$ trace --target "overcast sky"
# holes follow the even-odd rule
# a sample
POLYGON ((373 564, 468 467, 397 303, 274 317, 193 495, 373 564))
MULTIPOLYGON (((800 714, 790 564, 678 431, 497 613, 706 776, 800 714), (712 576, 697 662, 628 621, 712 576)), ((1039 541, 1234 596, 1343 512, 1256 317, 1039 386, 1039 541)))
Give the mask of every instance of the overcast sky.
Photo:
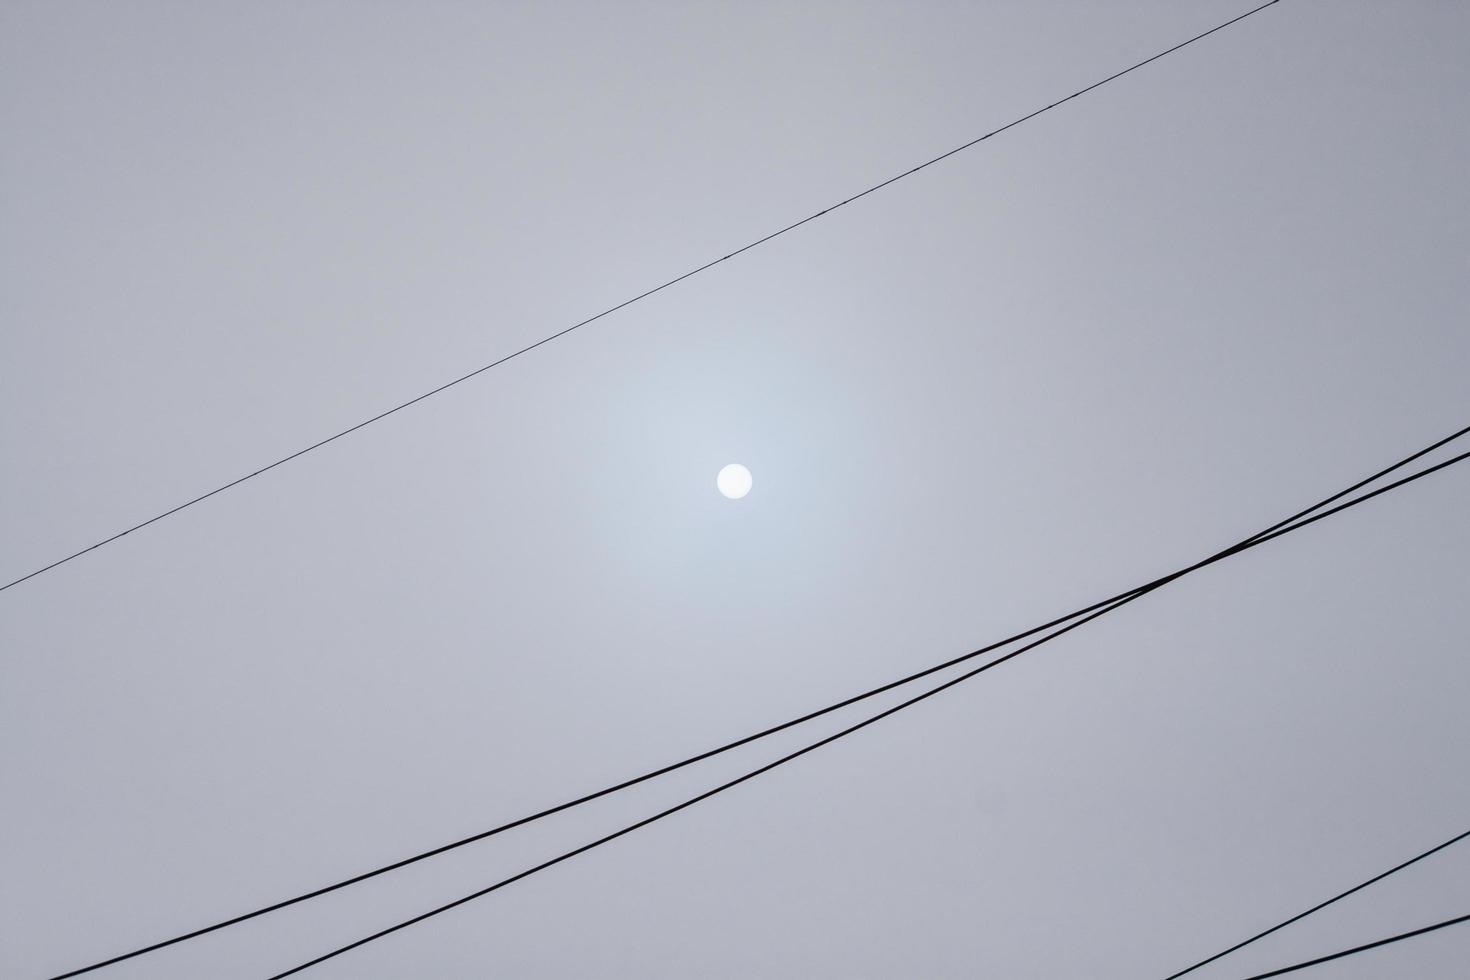
MULTIPOLYGON (((576 796, 969 650, 1200 558, 1470 422, 1468 6, 1452 0, 1290 1, 712 271, 0 596, 0 975, 38 978, 238 913, 576 796), (732 460, 754 472, 751 496, 727 502, 713 479, 732 460)), ((1242 0, 960 3, 6 3, 0 21, 0 579, 9 580, 533 341, 1244 11, 1242 0)), ((1458 467, 1207 570, 842 742, 623 840, 308 972, 328 978, 1160 978, 1469 827, 1470 473, 1458 467)), ((643 788, 97 976, 258 979, 578 845, 893 702, 891 695, 643 788)), ((1470 841, 1196 975, 1228 980, 1470 911, 1470 841)), ((1463 978, 1470 931, 1451 929, 1302 974, 1332 980, 1463 978)))

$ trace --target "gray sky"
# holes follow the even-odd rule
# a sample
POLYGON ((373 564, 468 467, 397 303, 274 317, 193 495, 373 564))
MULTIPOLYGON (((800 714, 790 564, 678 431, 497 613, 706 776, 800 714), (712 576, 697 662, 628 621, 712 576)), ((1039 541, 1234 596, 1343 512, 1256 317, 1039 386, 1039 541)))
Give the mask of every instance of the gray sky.
MULTIPOLYGON (((0 595, 1 974, 29 978, 77 965, 325 883, 621 779, 1014 632, 1205 555, 1467 423, 1467 7, 1462 3, 1286 1, 1241 25, 752 253, 187 512, 0 595), (714 473, 732 459, 751 466, 756 489, 736 504, 715 493, 714 473)), ((0 5, 0 578, 13 578, 640 291, 1246 9, 1240 1, 1106 3, 351 4, 11 3, 0 5)), ((928 703, 648 830, 316 969, 317 977, 1158 978, 1470 826, 1466 474, 1457 469, 1189 578, 928 703)), ((330 897, 109 971, 114 978, 258 978, 535 863, 860 717, 852 711, 653 785, 330 897)), ((1217 965, 1200 980, 1237 977, 1470 911, 1469 843, 1217 965)), ((1317 969, 1321 978, 1462 977, 1470 943, 1462 928, 1317 969)))

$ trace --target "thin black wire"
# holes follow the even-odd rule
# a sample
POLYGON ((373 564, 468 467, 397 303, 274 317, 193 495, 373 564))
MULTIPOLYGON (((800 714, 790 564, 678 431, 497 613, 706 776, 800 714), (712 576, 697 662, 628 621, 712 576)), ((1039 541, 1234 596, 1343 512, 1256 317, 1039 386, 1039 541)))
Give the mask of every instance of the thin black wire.
POLYGON ((1470 829, 1459 834, 1389 869, 1255 935, 1169 976, 1164 980, 1175 980, 1267 936, 1404 869, 1470 836, 1470 829))
POLYGON ((991 662, 986 663, 892 707, 723 784, 619 830, 461 898, 406 920, 273 976, 268 980, 280 980, 322 962, 478 898, 637 830, 745 782, 954 686, 1133 600, 1160 586, 1153 586, 1087 616, 991 662))
POLYGON ((1265 980, 1299 970, 1389 944, 1412 938, 1450 926, 1470 921, 1470 913, 1428 926, 1318 958, 1250 977, 1244 980, 1265 980))
MULTIPOLYGON (((462 897, 333 950, 269 978, 279 980, 488 894, 651 824, 756 777, 972 678, 1151 592, 1167 583, 1210 562, 1206 561, 1146 587, 1007 654, 970 670, 872 716, 736 778, 610 834, 462 897)), ((1296 530, 1469 458, 1468 452, 1324 511, 1230 549, 1235 554, 1296 530)))
POLYGON ((910 683, 1031 636, 1144 591, 1234 554, 1242 546, 1263 538, 1470 433, 1468 425, 1381 470, 1214 555, 1205 560, 1004 639, 831 704, 798 717, 599 790, 512 821, 249 912, 160 941, 60 975, 51 980, 64 980, 222 929, 303 902, 595 800, 721 754, 910 683))
POLYGON ((1 592, 212 497, 496 367, 755 248, 974 146, 1251 16, 1280 1, 1268 2, 1071 94, 872 186, 833 205, 799 220, 607 309, 352 426, 109 537, 0 586, 1 592))

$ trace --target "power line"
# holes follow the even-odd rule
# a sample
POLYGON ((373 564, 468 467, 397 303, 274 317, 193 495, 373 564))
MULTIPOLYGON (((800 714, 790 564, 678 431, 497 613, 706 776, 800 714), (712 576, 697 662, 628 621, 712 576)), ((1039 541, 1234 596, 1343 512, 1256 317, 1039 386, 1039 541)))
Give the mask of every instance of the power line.
POLYGON ((1088 622, 1153 590, 1157 585, 1132 595, 1051 633, 996 660, 982 665, 868 718, 732 780, 610 834, 465 896, 336 949, 269 978, 279 980, 478 898, 635 831, 743 783, 939 693, 1088 622))
MULTIPOLYGON (((268 980, 280 980, 481 897, 647 826, 750 780, 953 687, 1143 596, 1196 568, 1192 568, 1150 585, 992 661, 983 664, 917 695, 769 763, 619 830, 472 893, 386 928, 272 976, 268 980)), ((1232 554, 1244 551, 1371 499, 1383 493, 1431 474, 1470 457, 1470 453, 1465 453, 1310 517, 1260 536, 1230 550, 1232 554)))
POLYGON ((1273 933, 1406 868, 1470 836, 1470 829, 1459 834, 1389 869, 1255 935, 1169 976, 1164 980, 1175 980, 1273 933))
POLYGON ((336 433, 115 534, 0 586, 0 591, 4 591, 221 493, 481 374, 740 255, 972 147, 1249 17, 1279 1, 1269 0, 1263 4, 1073 93, 867 188, 833 205, 791 223, 728 253, 634 296, 583 320, 336 433))
MULTIPOLYGON (((52 980, 63 980, 142 955, 274 912, 490 837, 598 799, 724 753, 939 672, 1156 587, 1211 564, 1290 529, 1290 525, 1470 433, 1469 425, 1407 456, 1340 491, 1202 561, 978 649, 844 699, 798 717, 602 789, 486 830, 286 899, 62 974, 52 980)), ((1434 471, 1427 470, 1374 492, 1371 497, 1434 471)), ((1463 454, 1433 468, 1441 468, 1465 458, 1463 454)))
POLYGON ((1360 946, 1250 977, 1244 980, 1265 980, 1299 970, 1389 944, 1412 938, 1450 926, 1470 921, 1470 913, 1418 929, 1386 938, 1360 946))

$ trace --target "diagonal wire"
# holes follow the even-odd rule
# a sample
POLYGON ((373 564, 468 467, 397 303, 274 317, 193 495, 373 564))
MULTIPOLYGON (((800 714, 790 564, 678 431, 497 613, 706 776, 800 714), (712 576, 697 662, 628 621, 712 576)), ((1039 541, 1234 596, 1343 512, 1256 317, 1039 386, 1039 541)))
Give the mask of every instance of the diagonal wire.
POLYGON ((1212 962, 1255 942, 1324 908, 1404 869, 1470 836, 1470 829, 1455 836, 1310 908, 1268 928, 1236 944, 1169 976, 1164 980, 1176 980, 1212 962))
POLYGON ((1161 586, 1155 585, 1131 595, 1026 645, 996 660, 984 664, 787 755, 633 824, 500 881, 490 886, 374 933, 273 976, 268 980, 280 980, 359 947, 486 895, 658 821, 741 784, 935 695, 1134 600, 1161 586))
MULTIPOLYGON (((1057 630, 911 698, 756 769, 619 830, 467 895, 369 935, 272 976, 268 980, 280 980, 498 890, 649 825, 750 780, 953 687, 1147 594, 1209 562, 1205 561, 1143 588, 1057 630)), ((1236 554, 1306 526, 1470 458, 1467 452, 1289 525, 1256 537, 1229 550, 1229 554, 1236 554)))
POLYGON ((429 398, 714 267, 964 151, 1251 16, 1280 1, 1269 0, 1263 4, 1060 99, 867 188, 835 204, 802 218, 730 252, 541 339, 240 477, 0 586, 0 591, 4 591, 195 505, 429 398))
POLYGON ((1470 913, 1418 929, 1399 934, 1359 946, 1247 978, 1245 980, 1265 980, 1379 947, 1426 934, 1450 926, 1470 921, 1470 913))
POLYGON ((1470 425, 1448 435, 1279 522, 1202 561, 1057 618, 1043 624, 776 725, 596 791, 460 839, 390 863, 313 890, 112 957, 52 978, 62 980, 145 954, 277 911, 585 804, 788 729, 975 658, 1163 584, 1179 576, 1217 562, 1256 542, 1400 469, 1430 453, 1470 433, 1470 425))

